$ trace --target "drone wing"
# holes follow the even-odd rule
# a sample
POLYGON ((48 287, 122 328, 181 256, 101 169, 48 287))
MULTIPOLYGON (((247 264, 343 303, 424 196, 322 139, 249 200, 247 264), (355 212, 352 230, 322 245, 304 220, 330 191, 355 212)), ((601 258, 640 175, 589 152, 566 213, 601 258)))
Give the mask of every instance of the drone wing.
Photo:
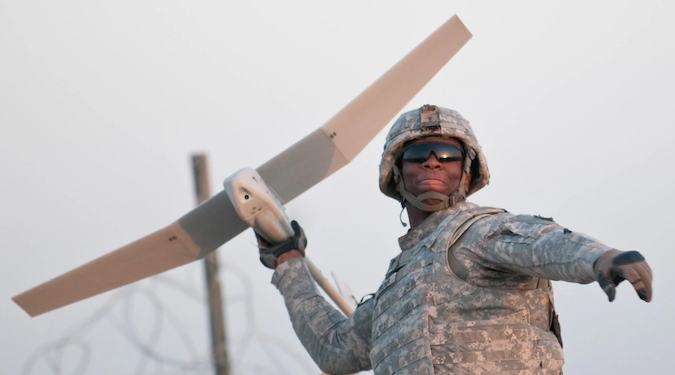
POLYGON ((287 203, 351 161, 424 86, 454 55, 472 36, 458 17, 453 16, 372 84, 322 126, 261 166, 257 170, 268 186, 272 187, 282 202, 287 203))
MULTIPOLYGON (((267 184, 285 204, 350 162, 376 135, 421 89, 472 36, 456 15, 444 24, 322 126, 257 169, 267 184)), ((32 317, 157 274, 204 257, 246 229, 247 225, 239 218, 226 193, 222 191, 170 225, 160 230, 14 297, 12 299, 32 317)))

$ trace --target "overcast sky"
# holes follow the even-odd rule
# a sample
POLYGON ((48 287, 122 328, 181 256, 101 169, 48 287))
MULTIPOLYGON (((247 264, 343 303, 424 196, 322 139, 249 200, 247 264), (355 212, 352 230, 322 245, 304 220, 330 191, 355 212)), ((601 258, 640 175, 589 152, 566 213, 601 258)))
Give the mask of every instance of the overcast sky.
MULTIPOLYGON (((453 14, 460 17, 475 36, 406 107, 405 111, 428 103, 453 108, 469 119, 488 158, 492 183, 470 199, 478 204, 502 207, 512 212, 550 216, 567 228, 588 234, 616 248, 641 250, 655 271, 653 302, 641 302, 628 284, 619 286, 616 300, 610 304, 596 283, 582 286, 555 282, 556 305, 561 317, 567 374, 670 374, 675 343, 673 250, 675 97, 675 5, 668 1, 388 1, 168 1, 66 2, 3 0, 0 5, 0 234, 3 240, 0 285, 0 375, 74 373, 101 374, 207 374, 208 338, 201 263, 195 263, 143 282, 31 319, 10 300, 12 296, 163 227, 189 211, 195 203, 189 155, 203 151, 209 155, 212 191, 220 191, 222 179, 243 167, 256 167, 318 127, 453 14)), ((287 213, 302 224, 309 238, 308 252, 325 273, 334 272, 360 296, 376 291, 405 231, 399 223, 399 204, 379 193, 377 173, 385 130, 349 165, 289 204, 287 213)), ((281 297, 269 282, 272 273, 260 265, 250 229, 220 249, 230 342, 236 374, 319 374, 293 334, 281 297)))

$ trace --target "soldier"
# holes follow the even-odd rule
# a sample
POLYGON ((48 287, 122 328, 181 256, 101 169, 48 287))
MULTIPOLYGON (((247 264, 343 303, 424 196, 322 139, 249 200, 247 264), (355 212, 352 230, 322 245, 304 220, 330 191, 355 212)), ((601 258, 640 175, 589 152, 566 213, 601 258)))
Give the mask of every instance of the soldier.
POLYGON ((613 249, 585 235, 571 231, 544 217, 511 214, 502 209, 483 207, 467 202, 465 198, 485 186, 490 181, 486 160, 468 122, 455 111, 430 105, 400 115, 388 134, 380 166, 380 190, 398 201, 407 209, 411 230, 399 240, 402 252, 391 261, 383 282, 372 298, 361 303, 350 317, 346 318, 321 297, 303 260, 306 239, 301 228, 294 222, 295 237, 277 246, 261 247, 261 259, 267 267, 276 268, 272 282, 282 293, 294 328, 302 343, 322 371, 332 374, 347 374, 373 368, 375 375, 404 374, 561 374, 563 363, 562 343, 550 279, 586 284, 596 280, 612 302, 616 285, 625 279, 632 283, 641 299, 649 302, 651 298, 651 270, 639 252, 613 249))

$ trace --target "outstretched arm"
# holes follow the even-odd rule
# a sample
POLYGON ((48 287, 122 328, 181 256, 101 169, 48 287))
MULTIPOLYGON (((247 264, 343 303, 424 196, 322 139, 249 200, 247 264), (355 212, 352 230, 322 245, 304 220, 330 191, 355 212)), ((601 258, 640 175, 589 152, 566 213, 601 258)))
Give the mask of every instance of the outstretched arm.
MULTIPOLYGON (((498 215, 482 224, 485 229, 481 232, 485 235, 482 245, 474 249, 474 254, 486 262, 485 267, 491 267, 534 277, 582 283, 598 282, 613 301, 615 285, 627 278, 634 286, 640 298, 646 301, 651 300, 651 270, 642 256, 637 252, 620 252, 584 234, 573 232, 547 219, 525 215, 512 216, 508 215, 498 215)), ((482 225, 480 221, 474 225, 482 225)))

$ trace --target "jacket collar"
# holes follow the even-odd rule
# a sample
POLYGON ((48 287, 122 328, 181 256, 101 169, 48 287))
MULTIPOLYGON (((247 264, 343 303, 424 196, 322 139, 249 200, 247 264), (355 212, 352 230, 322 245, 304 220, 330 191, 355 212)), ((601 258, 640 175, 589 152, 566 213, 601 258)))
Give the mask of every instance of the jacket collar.
POLYGON ((467 202, 460 202, 447 209, 436 211, 429 216, 417 227, 409 230, 407 234, 398 239, 401 250, 404 251, 408 250, 414 247, 423 239, 430 235, 444 220, 450 216, 454 216, 461 212, 477 206, 475 204, 467 202))

